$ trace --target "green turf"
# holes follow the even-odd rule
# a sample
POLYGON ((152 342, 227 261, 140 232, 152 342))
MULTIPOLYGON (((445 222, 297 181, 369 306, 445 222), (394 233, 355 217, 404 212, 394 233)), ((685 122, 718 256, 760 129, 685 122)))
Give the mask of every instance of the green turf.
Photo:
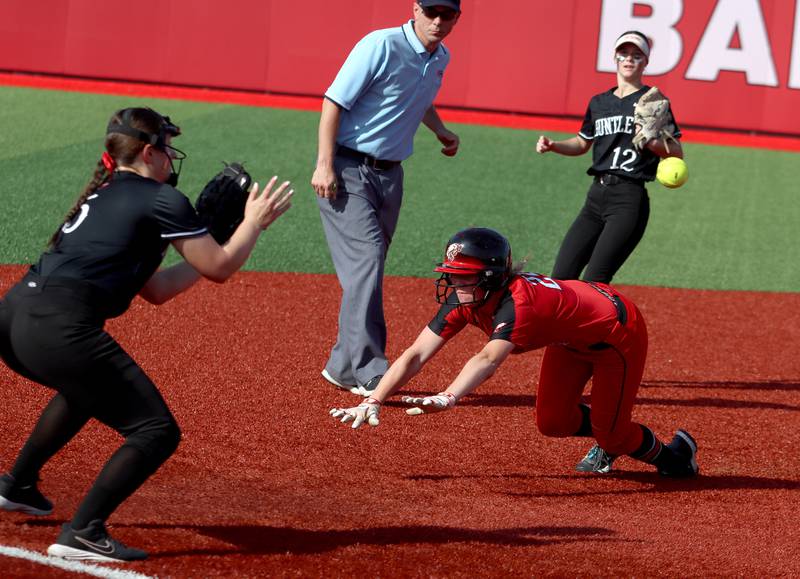
MULTIPOLYGON (((250 107, 0 87, 0 165, 7 208, 0 222, 0 263, 28 263, 36 259, 48 238, 87 181, 101 152, 103 131, 110 113, 118 107, 146 104, 170 115, 185 132, 175 144, 189 154, 181 178, 181 188, 192 199, 224 160, 241 159, 259 181, 276 174, 295 183, 295 206, 266 232, 247 267, 260 270, 312 272, 333 272, 310 183, 315 157, 318 114, 250 107)), ((651 220, 644 239, 614 280, 618 283, 716 289, 800 291, 800 274, 796 265, 800 252, 793 235, 800 217, 793 181, 796 154, 741 148, 688 144, 684 145, 691 178, 685 187, 671 191, 655 183, 649 186, 652 204, 651 220)), ((386 268, 393 275, 428 276, 449 235, 465 225, 494 226, 510 238, 516 258, 529 257, 529 269, 549 272, 562 237, 582 204, 590 180, 585 174, 590 159, 534 154, 536 132, 453 124, 463 141, 459 155, 451 159, 438 154, 438 144, 427 129, 419 130, 415 155, 405 163, 406 185, 405 204, 386 268)))

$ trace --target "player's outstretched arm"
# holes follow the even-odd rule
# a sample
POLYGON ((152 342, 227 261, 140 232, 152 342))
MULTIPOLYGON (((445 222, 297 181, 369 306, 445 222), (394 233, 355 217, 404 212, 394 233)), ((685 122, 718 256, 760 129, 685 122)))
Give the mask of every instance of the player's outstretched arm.
POLYGON ((482 350, 468 361, 448 388, 444 391, 434 396, 418 397, 403 397, 402 401, 412 407, 405 411, 410 415, 417 415, 443 411, 453 408, 459 400, 490 378, 514 348, 514 343, 505 340, 490 340, 482 350))
POLYGON ((240 269, 250 255, 261 232, 271 225, 275 220, 291 207, 291 198, 294 191, 290 187, 288 180, 276 187, 277 177, 273 177, 261 191, 258 183, 253 183, 244 211, 244 219, 224 246, 220 246, 211 235, 173 240, 173 245, 176 249, 191 266, 204 277, 219 283, 223 282, 240 269))
POLYGON ((536 152, 542 154, 548 152, 554 152, 562 155, 571 156, 576 156, 584 154, 591 148, 592 142, 585 139, 579 135, 565 140, 555 141, 544 135, 540 135, 536 145, 536 152))
POLYGON ((378 417, 382 403, 402 387, 421 370, 425 363, 433 357, 441 348, 446 341, 426 326, 411 346, 401 354, 399 358, 393 363, 381 380, 374 393, 357 406, 348 408, 334 408, 330 410, 330 415, 344 423, 351 423, 352 428, 357 428, 366 422, 372 426, 377 426, 379 422, 378 417))

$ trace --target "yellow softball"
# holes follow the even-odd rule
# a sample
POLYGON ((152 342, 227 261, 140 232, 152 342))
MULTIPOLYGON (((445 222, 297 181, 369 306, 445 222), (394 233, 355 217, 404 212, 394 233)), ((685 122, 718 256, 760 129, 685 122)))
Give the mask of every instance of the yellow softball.
POLYGON ((671 188, 677 188, 684 184, 688 178, 688 168, 685 162, 681 159, 677 157, 665 157, 658 164, 656 177, 659 182, 666 187, 671 188))

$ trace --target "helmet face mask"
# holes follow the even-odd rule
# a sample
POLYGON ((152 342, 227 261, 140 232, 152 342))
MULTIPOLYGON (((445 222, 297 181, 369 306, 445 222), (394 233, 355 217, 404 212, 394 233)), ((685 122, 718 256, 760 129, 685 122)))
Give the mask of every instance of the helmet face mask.
POLYGON ((437 290, 436 297, 437 302, 441 304, 453 304, 466 305, 483 303, 488 296, 488 291, 483 280, 479 279, 476 283, 464 283, 457 279, 461 275, 457 274, 443 273, 435 282, 437 290), (462 301, 459 297, 458 290, 472 288, 472 299, 469 301, 462 301), (480 295, 478 290, 485 290, 480 295))
POLYGON ((438 303, 463 304, 483 304, 493 292, 504 288, 511 276, 511 248, 507 239, 496 231, 485 228, 470 228, 458 232, 450 238, 445 249, 445 258, 434 270, 443 274, 436 282, 437 291, 436 298, 438 303), (472 301, 460 301, 457 294, 458 289, 473 286, 472 301), (457 276, 477 275, 477 283, 465 285, 457 276))

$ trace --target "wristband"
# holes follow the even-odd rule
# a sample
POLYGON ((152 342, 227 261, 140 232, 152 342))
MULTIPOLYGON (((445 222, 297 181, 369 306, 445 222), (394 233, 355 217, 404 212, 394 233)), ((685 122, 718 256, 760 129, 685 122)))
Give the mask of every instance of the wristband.
POLYGON ((448 406, 452 407, 456 405, 457 399, 455 395, 449 392, 441 392, 437 395, 448 397, 448 406))

